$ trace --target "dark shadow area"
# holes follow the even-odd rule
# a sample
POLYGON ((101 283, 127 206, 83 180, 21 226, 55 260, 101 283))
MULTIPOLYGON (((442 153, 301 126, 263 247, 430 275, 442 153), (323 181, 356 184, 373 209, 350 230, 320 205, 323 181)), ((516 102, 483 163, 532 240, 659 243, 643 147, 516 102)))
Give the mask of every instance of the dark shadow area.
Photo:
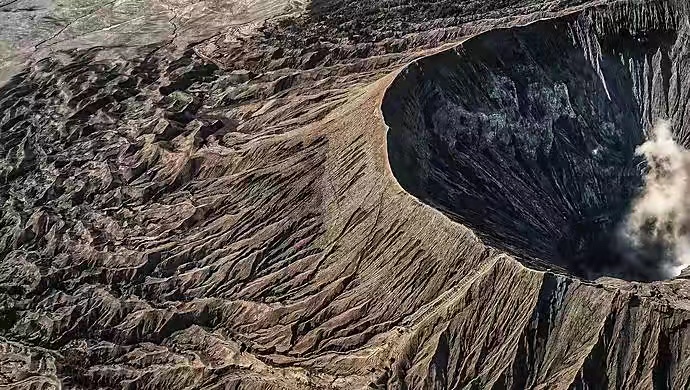
POLYGON ((634 151, 645 139, 645 133, 657 117, 672 118, 682 108, 668 105, 674 66, 672 58, 678 35, 670 28, 602 33, 590 16, 579 15, 514 29, 493 31, 472 39, 455 49, 422 59, 405 70, 390 87, 383 104, 384 117, 389 126, 388 145, 390 164, 397 179, 408 192, 474 230, 486 243, 512 254, 534 268, 559 268, 586 280, 606 275, 632 280, 659 280, 667 277, 660 267, 657 253, 651 250, 631 261, 627 250, 618 238, 620 224, 643 183, 644 162, 634 151))

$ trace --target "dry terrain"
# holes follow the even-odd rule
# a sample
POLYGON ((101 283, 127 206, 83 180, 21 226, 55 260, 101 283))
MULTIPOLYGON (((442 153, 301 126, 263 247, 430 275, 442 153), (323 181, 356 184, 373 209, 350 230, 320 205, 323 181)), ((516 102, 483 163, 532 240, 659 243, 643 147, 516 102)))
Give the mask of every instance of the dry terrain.
POLYGON ((4 80, 0 95, 0 389, 666 389, 690 389, 690 270, 671 278, 651 258, 629 263, 607 244, 642 183, 641 162, 634 152, 658 117, 671 120, 677 141, 690 147, 690 5, 684 0, 491 0, 248 0, 113 0, 0 0, 0 58, 4 80))

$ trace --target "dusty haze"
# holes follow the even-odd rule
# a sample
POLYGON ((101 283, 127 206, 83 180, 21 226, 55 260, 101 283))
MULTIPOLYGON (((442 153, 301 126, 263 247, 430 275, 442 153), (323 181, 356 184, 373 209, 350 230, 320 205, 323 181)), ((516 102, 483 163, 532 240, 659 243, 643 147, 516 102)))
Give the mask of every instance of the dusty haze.
POLYGON ((661 268, 671 277, 675 277, 690 264, 690 250, 688 228, 690 217, 688 211, 690 201, 687 197, 690 172, 690 153, 673 139, 671 124, 664 120, 659 120, 653 129, 648 141, 638 147, 636 153, 645 158, 647 165, 645 176, 645 186, 640 196, 635 200, 623 228, 623 238, 634 250, 634 254, 629 256, 630 261, 640 262, 642 257, 652 257, 664 263, 661 268))

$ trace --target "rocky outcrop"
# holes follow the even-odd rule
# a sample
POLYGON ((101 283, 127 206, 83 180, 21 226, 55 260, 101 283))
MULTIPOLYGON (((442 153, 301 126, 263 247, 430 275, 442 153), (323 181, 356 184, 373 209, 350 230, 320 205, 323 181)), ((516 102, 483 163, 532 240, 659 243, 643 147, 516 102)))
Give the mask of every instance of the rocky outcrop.
MULTIPOLYGON (((0 309, 0 382, 8 388, 225 388, 264 389, 329 388, 619 388, 688 388, 689 290, 686 279, 640 283, 614 278, 587 279, 568 264, 540 254, 541 246, 508 239, 511 228, 525 220, 507 218, 501 237, 437 201, 451 186, 428 192, 428 170, 406 169, 402 178, 399 162, 445 164, 442 142, 421 142, 443 134, 407 125, 424 116, 429 90, 458 100, 435 99, 433 104, 461 104, 465 98, 489 107, 488 98, 509 102, 511 95, 465 94, 467 81, 451 75, 505 55, 498 47, 482 51, 488 40, 504 36, 525 44, 514 51, 515 58, 529 53, 530 45, 543 45, 547 57, 515 63, 505 80, 527 74, 537 85, 527 102, 543 109, 543 120, 529 122, 546 134, 559 106, 570 104, 574 116, 588 111, 585 129, 607 145, 597 124, 608 121, 610 134, 631 138, 625 148, 635 145, 663 94, 669 103, 686 93, 658 80, 670 80, 661 51, 682 64, 684 10, 680 2, 613 4, 500 2, 479 13, 480 3, 408 3, 314 1, 308 14, 271 22, 241 41, 214 36, 176 52, 168 42, 136 47, 119 56, 104 48, 75 49, 32 63, 0 89, 0 309), (642 66, 642 76, 607 59, 605 40, 619 17, 648 32, 652 21, 675 34, 660 41, 665 50, 641 50, 635 42, 625 60, 642 66), (546 82, 569 71, 589 82, 566 79, 570 100, 564 101, 546 82), (458 47, 441 45, 501 26, 512 29, 477 36, 458 47), (611 71, 616 82, 642 80, 628 89, 614 90, 606 78, 611 71), (553 16, 562 18, 522 28, 514 27, 553 16), (414 156, 424 149, 438 156, 425 160, 414 156), (563 59, 555 57, 555 48, 568 49, 563 59), (548 27, 564 34, 539 34, 548 27), (566 60, 562 69, 546 68, 566 60)), ((621 167, 637 178, 625 159, 600 161, 581 158, 580 177, 597 179, 597 163, 612 167, 606 181, 621 167)), ((624 196, 596 194, 602 208, 627 200, 624 196)), ((667 104, 665 113, 679 116, 681 104, 667 104)), ((476 79, 492 87, 494 71, 476 79)), ((523 114, 495 104, 506 116, 523 114)), ((609 145, 606 156, 622 152, 609 145)), ((504 157, 507 168, 518 163, 504 157)))

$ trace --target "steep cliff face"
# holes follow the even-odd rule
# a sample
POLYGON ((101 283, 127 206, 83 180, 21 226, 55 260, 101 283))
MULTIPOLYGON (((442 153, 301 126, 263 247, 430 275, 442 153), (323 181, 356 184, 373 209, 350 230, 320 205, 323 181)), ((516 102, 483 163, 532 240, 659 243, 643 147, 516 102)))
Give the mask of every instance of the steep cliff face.
MULTIPOLYGON (((382 388, 541 388, 680 389, 690 387, 690 286, 685 278, 641 283, 596 276, 622 274, 655 280, 654 269, 626 269, 596 250, 640 186, 640 173, 630 151, 645 138, 650 122, 662 115, 683 125, 674 128, 684 143, 687 13, 683 2, 620 2, 607 6, 576 1, 422 2, 354 1, 314 1, 306 14, 273 20, 248 32, 232 26, 207 39, 185 32, 150 45, 133 45, 124 52, 102 47, 72 49, 33 61, 0 89, 0 382, 8 388, 231 388, 235 389, 382 388)), ((171 25, 193 20, 172 2, 167 3, 171 25)))
POLYGON ((625 216, 642 184, 643 160, 634 153, 657 119, 670 119, 679 142, 689 144, 690 124, 685 115, 688 108, 687 13, 667 3, 649 5, 600 7, 523 27, 487 32, 451 50, 414 62, 393 84, 384 103, 384 114, 390 127, 388 149, 394 174, 409 192, 481 234, 485 241, 541 268, 549 264, 586 278, 608 275, 635 280, 656 280, 665 278, 662 259, 651 256, 631 262, 618 235, 625 216))

